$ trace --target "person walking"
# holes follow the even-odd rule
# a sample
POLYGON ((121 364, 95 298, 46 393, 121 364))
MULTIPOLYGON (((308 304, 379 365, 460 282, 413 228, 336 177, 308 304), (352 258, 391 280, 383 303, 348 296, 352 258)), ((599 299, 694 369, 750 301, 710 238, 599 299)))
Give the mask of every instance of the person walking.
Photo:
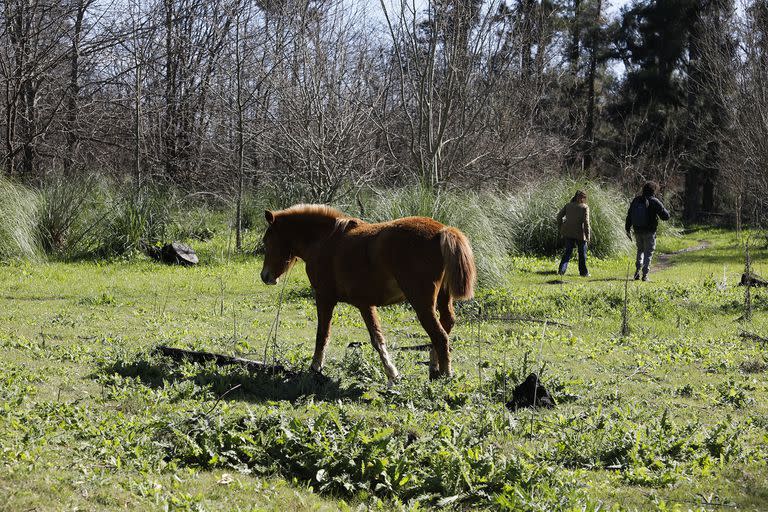
POLYGON ((636 271, 634 275, 634 280, 648 281, 651 261, 656 244, 656 233, 658 226, 658 219, 666 221, 670 219, 670 213, 656 196, 659 186, 654 181, 648 181, 643 185, 642 193, 631 201, 625 223, 626 234, 631 241, 633 230, 637 249, 636 258, 636 271))
POLYGON ((575 246, 578 250, 578 256, 579 272, 582 277, 586 277, 590 275, 587 268, 586 262, 587 244, 591 237, 589 208, 587 204, 587 194, 579 189, 569 203, 560 210, 557 216, 557 224, 561 235, 565 240, 565 249, 559 266, 558 273, 564 276, 575 246))

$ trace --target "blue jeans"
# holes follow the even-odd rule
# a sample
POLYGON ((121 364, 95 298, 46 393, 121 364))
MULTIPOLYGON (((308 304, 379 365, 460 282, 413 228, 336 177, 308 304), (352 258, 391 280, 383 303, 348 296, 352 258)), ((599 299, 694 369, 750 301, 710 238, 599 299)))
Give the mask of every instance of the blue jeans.
POLYGON ((656 244, 656 232, 642 232, 635 231, 634 234, 637 248, 636 259, 636 272, 640 273, 641 269, 643 275, 648 275, 652 258, 656 244))
POLYGON ((559 270, 561 274, 565 274, 569 262, 573 253, 574 246, 576 246, 578 250, 578 258, 579 272, 582 277, 588 275, 588 270, 586 264, 587 242, 578 240, 574 238, 566 238, 566 244, 564 253, 560 263, 559 270))

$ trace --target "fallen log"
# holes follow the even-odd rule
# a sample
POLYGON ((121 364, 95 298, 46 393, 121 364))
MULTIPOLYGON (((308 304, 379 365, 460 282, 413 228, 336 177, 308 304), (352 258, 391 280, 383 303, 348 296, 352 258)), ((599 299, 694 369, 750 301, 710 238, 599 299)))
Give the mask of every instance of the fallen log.
POLYGON ((200 351, 187 350, 160 345, 155 350, 155 352, 179 361, 185 360, 197 363, 204 363, 212 361, 218 366, 225 366, 236 365, 241 366, 252 372, 264 373, 268 372, 279 373, 289 376, 295 376, 297 373, 286 368, 282 365, 276 364, 271 364, 256 360, 252 360, 238 357, 215 353, 200 351))
POLYGON ((494 321, 517 322, 525 322, 545 324, 552 326, 557 326, 567 328, 572 328, 572 325, 548 319, 544 319, 520 315, 499 315, 495 316, 489 316, 481 318, 486 321, 494 321))
MULTIPOLYGON (((394 346, 390 347, 390 350, 411 351, 426 351, 431 349, 431 343, 426 343, 428 344, 423 344, 407 346, 394 346)), ((347 346, 347 348, 358 348, 362 347, 363 343, 361 342, 350 342, 347 346)))
POLYGON ((740 337, 747 340, 756 341, 763 344, 768 345, 768 338, 763 337, 754 333, 752 333, 745 331, 740 332, 740 337))
POLYGON ((392 350, 409 351, 426 351, 430 350, 432 346, 431 343, 426 344, 422 344, 409 346, 393 347, 392 350))
POLYGON ((739 286, 743 286, 764 287, 768 286, 768 281, 753 273, 746 273, 746 272, 742 274, 741 279, 739 286))

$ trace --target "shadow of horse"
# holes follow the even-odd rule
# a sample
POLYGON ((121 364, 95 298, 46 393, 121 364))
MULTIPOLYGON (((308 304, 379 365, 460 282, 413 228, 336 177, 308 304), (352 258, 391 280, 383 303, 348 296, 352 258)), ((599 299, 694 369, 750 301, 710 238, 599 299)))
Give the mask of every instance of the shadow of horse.
POLYGON ((229 401, 244 401, 254 403, 269 401, 294 401, 306 397, 311 397, 319 401, 359 400, 365 391, 354 384, 348 387, 341 386, 341 381, 311 371, 295 374, 267 371, 249 371, 232 366, 228 367, 219 367, 212 363, 206 364, 192 364, 183 370, 175 363, 163 357, 148 356, 129 361, 118 361, 102 366, 93 376, 117 374, 123 377, 137 378, 142 384, 155 389, 162 388, 168 383, 193 382, 198 386, 207 388, 215 395, 229 401), (190 372, 189 368, 194 368, 195 372, 190 372))

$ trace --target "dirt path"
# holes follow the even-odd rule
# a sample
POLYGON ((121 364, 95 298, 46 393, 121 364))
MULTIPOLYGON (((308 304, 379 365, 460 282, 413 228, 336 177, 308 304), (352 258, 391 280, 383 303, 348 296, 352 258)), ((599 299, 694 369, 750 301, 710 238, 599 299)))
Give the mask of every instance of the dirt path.
MULTIPOLYGON (((694 246, 688 247, 675 251, 667 253, 658 252, 654 254, 652 262, 652 267, 654 271, 663 270, 670 268, 674 265, 672 258, 673 256, 705 250, 712 246, 711 242, 704 240, 699 240, 699 244, 694 246)), ((625 281, 624 277, 607 277, 609 278, 591 279, 589 281, 625 281)), ((567 283, 564 279, 558 277, 545 282, 548 284, 557 285, 561 285, 567 283)), ((546 271, 545 274, 556 274, 556 271, 546 271)))
POLYGON ((668 253, 658 253, 652 261, 652 265, 655 270, 661 270, 669 268, 673 265, 671 258, 676 255, 700 251, 708 249, 712 245, 711 242, 704 240, 700 240, 698 245, 685 248, 668 253))

